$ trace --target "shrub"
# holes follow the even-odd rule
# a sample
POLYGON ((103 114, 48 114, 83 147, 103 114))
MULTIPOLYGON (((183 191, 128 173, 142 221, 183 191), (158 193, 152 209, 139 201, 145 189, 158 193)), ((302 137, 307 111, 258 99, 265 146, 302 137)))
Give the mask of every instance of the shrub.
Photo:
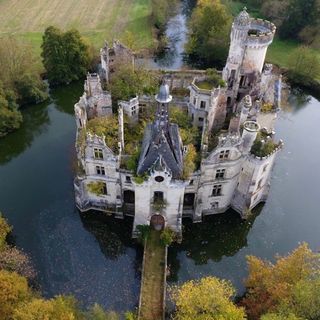
POLYGON ((136 229, 138 232, 138 241, 143 244, 145 244, 144 243, 148 237, 150 233, 150 228, 152 228, 148 225, 138 225, 137 224, 136 229))
POLYGON ((161 232, 160 238, 162 245, 167 246, 169 246, 175 239, 175 232, 171 229, 167 227, 161 232))
POLYGON ((99 196, 106 194, 104 193, 105 187, 105 183, 100 181, 96 181, 98 182, 91 182, 86 185, 88 191, 99 196))

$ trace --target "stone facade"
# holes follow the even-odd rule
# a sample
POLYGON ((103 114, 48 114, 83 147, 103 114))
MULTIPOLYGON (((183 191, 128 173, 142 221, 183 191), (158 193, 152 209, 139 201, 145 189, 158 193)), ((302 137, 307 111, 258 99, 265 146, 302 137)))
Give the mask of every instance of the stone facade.
MULTIPOLYGON (((271 44, 275 30, 274 25, 266 21, 252 19, 244 9, 233 23, 229 56, 221 77, 227 85, 210 85, 205 72, 199 72, 188 85, 190 93, 188 101, 178 105, 188 113, 193 125, 201 130, 201 162, 198 169, 186 178, 183 173, 188 148, 182 144, 178 126, 170 122, 170 105, 173 99, 169 91, 173 84, 164 80, 156 97, 136 97, 128 101, 118 101, 119 142, 117 151, 106 144, 106 138, 87 133, 80 148, 79 139, 91 118, 112 115, 111 100, 110 94, 102 90, 99 75, 88 75, 84 94, 75 106, 75 112, 78 130, 77 146, 79 165, 82 169, 75 179, 76 204, 80 211, 97 210, 112 214, 119 218, 129 215, 134 217, 133 236, 138 225, 149 225, 152 220, 170 228, 181 235, 182 217, 188 217, 199 223, 207 215, 223 213, 231 207, 245 219, 257 204, 266 200, 269 190, 271 173, 277 154, 283 146, 282 142, 274 142, 274 123, 281 100, 281 79, 272 72, 272 66, 264 64, 267 47, 271 44), (125 153, 124 115, 134 123, 138 122, 141 108, 148 108, 149 104, 156 104, 155 119, 146 125, 136 172, 122 167, 122 161, 130 156, 125 153), (100 188, 98 193, 93 190, 93 185, 100 188)), ((112 64, 108 47, 102 49, 102 67, 108 75, 112 64)))

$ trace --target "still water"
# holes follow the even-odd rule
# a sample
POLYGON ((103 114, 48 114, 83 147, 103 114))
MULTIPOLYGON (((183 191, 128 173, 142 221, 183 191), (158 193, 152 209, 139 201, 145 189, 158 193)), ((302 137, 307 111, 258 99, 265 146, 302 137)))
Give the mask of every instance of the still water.
MULTIPOLYGON (((97 302, 108 308, 123 311, 133 308, 137 305, 140 285, 141 251, 130 239, 131 220, 124 221, 101 217, 93 213, 81 217, 75 208, 72 182, 73 176, 75 125, 73 114, 73 106, 82 92, 82 83, 52 92, 50 102, 26 108, 23 113, 25 121, 21 129, 0 140, 0 209, 14 227, 15 243, 31 255, 39 274, 39 281, 46 296, 62 293, 72 293, 86 305, 97 302)), ((319 136, 320 102, 314 98, 305 94, 298 93, 291 96, 291 107, 281 112, 276 126, 277 136, 285 141, 285 148, 279 155, 274 168, 270 195, 266 204, 257 210, 257 215, 248 221, 241 221, 235 212, 209 218, 204 224, 192 224, 185 222, 183 243, 169 249, 170 284, 209 275, 214 275, 232 280, 240 294, 243 289, 242 281, 246 274, 245 256, 251 254, 270 259, 277 253, 283 254, 294 248, 302 241, 307 241, 314 250, 320 250, 320 215, 319 211, 320 183, 320 141, 319 136)))

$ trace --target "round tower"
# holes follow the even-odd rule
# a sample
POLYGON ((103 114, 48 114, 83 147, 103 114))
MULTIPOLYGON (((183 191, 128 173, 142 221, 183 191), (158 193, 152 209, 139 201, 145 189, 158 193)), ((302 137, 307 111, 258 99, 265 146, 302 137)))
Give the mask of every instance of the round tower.
POLYGON ((247 11, 246 7, 245 7, 235 19, 232 25, 230 36, 230 43, 229 52, 228 56, 227 63, 223 71, 223 80, 227 82, 233 81, 230 78, 234 79, 243 60, 245 49, 245 45, 249 29, 250 29, 250 21, 251 19, 247 11))
POLYGON ((246 51, 244 56, 243 65, 244 72, 252 72, 256 71, 260 73, 262 72, 263 67, 268 47, 272 43, 276 30, 276 26, 272 23, 268 21, 260 19, 251 19, 250 26, 247 36, 246 47, 246 51))
POLYGON ((254 121, 248 121, 244 122, 243 126, 242 141, 243 139, 242 145, 242 149, 244 153, 249 153, 254 142, 260 129, 260 127, 258 123, 254 121))
POLYGON ((240 121, 240 125, 243 125, 245 121, 246 121, 249 114, 249 112, 252 106, 252 100, 250 96, 251 95, 247 95, 242 99, 241 104, 241 108, 240 121))

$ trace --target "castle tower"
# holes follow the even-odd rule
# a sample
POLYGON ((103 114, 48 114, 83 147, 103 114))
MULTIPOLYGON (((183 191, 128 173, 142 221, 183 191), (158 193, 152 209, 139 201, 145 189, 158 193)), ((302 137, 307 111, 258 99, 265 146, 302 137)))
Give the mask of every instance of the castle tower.
POLYGON ((254 142, 260 129, 260 127, 258 123, 253 121, 246 121, 245 123, 244 121, 243 127, 242 140, 243 138, 242 150, 245 154, 249 153, 254 142))
POLYGON ((248 95, 261 75, 267 51, 268 46, 272 43, 276 28, 271 22, 260 19, 251 18, 245 7, 235 19, 232 25, 232 29, 230 37, 231 41, 226 65, 223 71, 223 80, 227 83, 228 89, 228 106, 231 107, 236 100, 241 100, 247 93, 248 95))

